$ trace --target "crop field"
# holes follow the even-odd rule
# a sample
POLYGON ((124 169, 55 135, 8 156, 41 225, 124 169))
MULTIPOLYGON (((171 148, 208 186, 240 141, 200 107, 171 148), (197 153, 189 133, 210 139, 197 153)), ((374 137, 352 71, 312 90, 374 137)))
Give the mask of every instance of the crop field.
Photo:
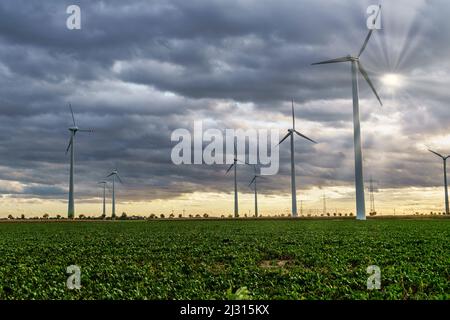
POLYGON ((0 299, 277 299, 450 299, 450 219, 394 220, 379 220, 361 222, 350 220, 234 220, 74 222, 24 222, 0 223, 0 299), (71 264, 81 268, 81 290, 69 290, 66 286, 67 274, 66 269, 71 264), (379 266, 381 273, 381 289, 367 290, 368 274, 366 270, 369 265, 379 266))

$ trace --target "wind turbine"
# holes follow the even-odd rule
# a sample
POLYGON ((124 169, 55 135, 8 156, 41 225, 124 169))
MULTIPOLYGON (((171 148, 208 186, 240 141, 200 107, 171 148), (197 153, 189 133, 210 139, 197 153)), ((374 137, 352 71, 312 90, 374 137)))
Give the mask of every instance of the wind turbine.
POLYGON ((115 169, 106 177, 111 177, 112 175, 112 219, 115 219, 116 216, 115 211, 115 177, 116 179, 116 176, 120 183, 123 183, 118 173, 117 169, 115 169))
POLYGON ((70 103, 69 108, 71 112, 73 122, 73 126, 68 128, 70 132, 70 138, 69 143, 66 149, 66 156, 70 148, 70 167, 69 190, 68 213, 68 219, 73 219, 75 214, 74 203, 74 150, 75 136, 77 132, 93 132, 93 130, 89 130, 79 129, 76 123, 74 114, 70 103))
POLYGON ((254 174, 255 174, 253 178, 249 184, 249 188, 252 184, 254 184, 254 188, 255 206, 255 217, 258 217, 258 212, 257 195, 257 178, 261 177, 258 175, 257 174, 257 170, 255 164, 254 166, 254 174))
MULTIPOLYGON (((371 29, 366 37, 364 42, 357 56, 348 55, 344 57, 311 64, 316 65, 345 62, 351 62, 352 85, 353 101, 353 114, 354 136, 355 169, 355 182, 356 194, 357 220, 366 220, 365 208, 364 193, 363 167, 362 162, 361 136, 360 129, 359 104, 358 76, 357 71, 359 71, 367 82, 381 105, 383 105, 379 96, 360 61, 360 57, 365 49, 374 29, 371 29)), ((380 4, 378 12, 373 22, 374 26, 382 9, 380 4)))
POLYGON ((238 204, 238 200, 237 181, 237 162, 239 161, 237 158, 237 151, 236 140, 234 140, 234 157, 233 162, 230 166, 226 172, 226 175, 233 167, 234 169, 234 217, 237 218, 239 217, 238 204))
POLYGON ((436 152, 429 149, 428 149, 429 151, 443 159, 444 177, 444 182, 445 198, 445 202, 446 214, 449 215, 450 213, 449 208, 448 189, 447 183, 446 166, 446 161, 450 156, 450 155, 444 156, 436 152))
POLYGON ((292 115, 293 127, 290 129, 288 129, 288 132, 284 138, 280 141, 278 145, 279 145, 290 136, 291 156, 291 183, 292 205, 292 217, 298 217, 297 210, 296 190, 295 173, 295 162, 294 158, 295 154, 294 145, 294 133, 301 137, 314 143, 316 143, 315 141, 307 137, 299 132, 295 129, 295 124, 294 103, 292 98, 292 115))
POLYGON ((107 181, 100 181, 102 182, 98 182, 98 184, 102 184, 103 186, 103 215, 101 216, 106 217, 106 187, 107 181))

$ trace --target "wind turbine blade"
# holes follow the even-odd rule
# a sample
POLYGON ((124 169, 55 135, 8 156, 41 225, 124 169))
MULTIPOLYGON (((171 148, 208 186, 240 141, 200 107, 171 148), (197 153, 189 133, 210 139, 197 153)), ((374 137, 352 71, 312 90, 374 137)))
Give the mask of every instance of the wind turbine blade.
POLYGON ((427 150, 438 156, 442 158, 442 159, 446 158, 444 156, 430 149, 427 150))
POLYGON ((295 131, 295 119, 294 106, 294 102, 292 98, 292 114, 293 128, 295 131))
POLYGON ((362 65, 358 60, 358 68, 361 73, 371 88, 373 92, 377 98, 381 106, 383 106, 383 105, 379 96, 376 90, 368 76, 367 72, 365 70, 362 66, 362 65))
POLYGON ((91 129, 78 129, 79 132, 91 132, 91 133, 95 131, 91 129))
POLYGON ((113 176, 115 173, 114 172, 110 173, 110 174, 105 177, 108 177, 113 176))
POLYGON ((279 145, 290 136, 291 132, 288 132, 286 135, 278 144, 279 145))
POLYGON ((249 184, 250 187, 256 179, 256 175, 251 181, 249 184))
POLYGON ((316 144, 317 144, 317 142, 311 139, 306 136, 295 130, 294 130, 296 134, 303 138, 308 140, 316 144))
POLYGON ((226 174, 231 170, 234 165, 234 163, 232 164, 231 165, 226 172, 226 174))
POLYGON ((76 124, 74 114, 70 103, 69 102, 69 106, 71 113, 73 121, 73 125, 76 126, 76 124))
POLYGON ((239 162, 243 164, 250 165, 250 164, 244 161, 242 161, 238 159, 236 159, 238 163, 239 162))
POLYGON ((116 173, 116 176, 121 184, 123 184, 123 182, 118 173, 116 173))
POLYGON ((66 149, 65 153, 67 154, 73 142, 73 138, 71 137, 69 141, 69 143, 66 149))
POLYGON ((358 58, 359 58, 365 49, 370 38, 373 32, 373 29, 371 29, 366 37, 366 38, 358 54, 358 58))
POLYGON ((344 57, 328 60, 320 62, 314 63, 312 63, 312 65, 316 65, 327 64, 335 63, 346 62, 351 61, 351 57, 349 56, 345 56, 347 57, 344 57))
MULTIPOLYGON (((364 51, 372 34, 374 30, 375 29, 371 29, 366 37, 366 38, 359 52, 358 57, 359 58, 364 51)), ((376 16, 373 21, 373 24, 374 26, 378 18, 379 14, 381 10, 381 5, 380 5, 376 16)))

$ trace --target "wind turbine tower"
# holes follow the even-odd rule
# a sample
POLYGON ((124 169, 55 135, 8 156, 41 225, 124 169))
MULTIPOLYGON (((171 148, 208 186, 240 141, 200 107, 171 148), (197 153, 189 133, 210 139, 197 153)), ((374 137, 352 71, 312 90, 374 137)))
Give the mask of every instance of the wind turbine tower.
POLYGON ((446 161, 450 156, 450 155, 444 156, 436 152, 429 149, 429 151, 441 158, 443 161, 444 179, 444 185, 445 201, 445 205, 446 215, 449 215, 450 213, 449 208, 448 189, 447 182, 446 165, 446 161))
POLYGON ((255 217, 258 217, 258 208, 257 191, 257 178, 261 177, 258 175, 257 174, 257 170, 255 164, 254 166, 254 176, 249 185, 250 187, 253 183, 254 185, 254 189, 255 213, 255 217))
POLYGON ((295 121, 294 106, 294 102, 292 98, 292 128, 288 129, 288 133, 284 137, 279 143, 278 146, 289 137, 290 137, 291 164, 291 187, 292 209, 292 217, 298 217, 297 208, 296 188, 295 173, 295 160, 294 137, 294 133, 301 137, 314 143, 316 143, 315 141, 307 137, 299 132, 295 129, 295 121))
POLYGON ((238 199, 237 180, 237 161, 238 163, 237 155, 237 151, 236 140, 234 140, 234 157, 233 162, 226 172, 227 174, 233 167, 234 169, 234 217, 237 218, 239 217, 238 203, 238 199))
MULTIPOLYGON (((372 90, 380 104, 383 105, 379 96, 360 61, 360 56, 364 51, 372 34, 374 29, 371 29, 366 37, 364 42, 359 52, 356 56, 347 55, 347 56, 335 59, 314 63, 311 65, 316 65, 336 63, 347 62, 351 63, 352 86, 353 106, 353 115, 354 137, 355 169, 356 208, 357 210, 357 215, 356 219, 361 220, 366 220, 364 190, 363 169, 361 141, 359 106, 358 70, 360 72, 372 90)), ((373 22, 374 26, 375 25, 381 10, 381 5, 379 10, 373 22)))
POLYGON ((112 215, 112 219, 115 219, 116 215, 115 210, 115 177, 116 179, 116 176, 120 183, 123 183, 118 173, 117 169, 115 169, 106 177, 112 177, 112 215))
POLYGON ((373 181, 372 177, 370 177, 369 184, 370 203, 370 213, 372 213, 376 212, 375 206, 374 195, 375 189, 374 185, 374 181, 373 181))
POLYGON ((70 136, 69 143, 66 149, 66 156, 70 149, 70 162, 69 185, 69 189, 68 210, 68 218, 73 219, 75 215, 74 198, 74 158, 75 154, 74 153, 75 137, 77 132, 94 132, 91 130, 79 129, 76 123, 73 111, 71 106, 69 103, 69 107, 71 114, 73 122, 73 126, 68 128, 70 132, 70 136))
POLYGON ((102 181, 97 184, 102 184, 103 186, 103 212, 102 216, 105 217, 106 215, 106 186, 107 182, 106 181, 102 181))

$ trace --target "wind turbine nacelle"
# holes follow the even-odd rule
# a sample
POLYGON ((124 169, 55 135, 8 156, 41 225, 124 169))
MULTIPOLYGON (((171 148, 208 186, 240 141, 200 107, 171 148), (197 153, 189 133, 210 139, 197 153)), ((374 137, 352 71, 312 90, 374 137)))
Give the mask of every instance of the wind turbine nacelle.
POLYGON ((78 131, 79 129, 79 128, 75 126, 73 127, 69 127, 68 131, 69 130, 70 131, 78 131))

